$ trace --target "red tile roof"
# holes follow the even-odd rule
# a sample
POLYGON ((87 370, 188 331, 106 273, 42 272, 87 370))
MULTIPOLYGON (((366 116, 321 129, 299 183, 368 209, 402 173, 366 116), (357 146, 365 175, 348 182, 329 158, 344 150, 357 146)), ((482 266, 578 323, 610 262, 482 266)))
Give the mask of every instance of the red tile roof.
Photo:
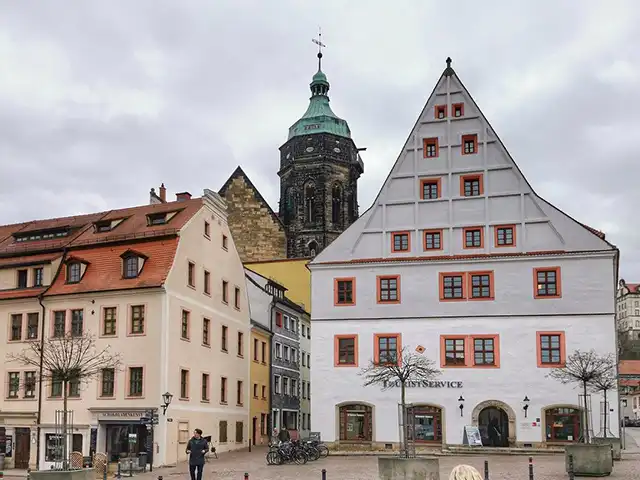
POLYGON ((188 200, 141 206, 77 216, 33 221, 10 225, 0 226, 0 268, 8 268, 23 264, 45 264, 65 254, 65 260, 72 256, 86 261, 88 266, 81 281, 76 284, 65 284, 66 269, 62 267, 49 289, 39 288, 0 290, 0 299, 36 297, 41 294, 54 295, 124 289, 157 287, 163 285, 172 266, 178 243, 178 232, 203 206, 203 198, 193 198, 188 200), (128 250, 132 250, 147 257, 138 278, 124 279, 122 275, 122 259, 119 255, 128 250), (70 230, 67 236, 39 240, 16 241, 15 234, 37 233, 57 228, 70 230), (149 225, 147 215, 156 213, 176 213, 164 225, 149 225), (106 232, 97 232, 93 225, 97 222, 123 219, 113 230, 106 232))
POLYGON ((80 282, 70 284, 66 283, 66 269, 62 268, 58 276, 44 296, 84 293, 88 292, 120 290, 142 288, 159 287, 163 285, 172 266, 178 244, 178 237, 174 237, 165 239, 136 243, 135 251, 148 257, 138 277, 130 279, 123 278, 123 266, 121 254, 131 249, 130 244, 93 247, 83 250, 75 250, 71 252, 74 258, 87 263, 88 265, 80 282))
POLYGON ((619 363, 619 375, 640 375, 640 360, 621 360, 619 363))

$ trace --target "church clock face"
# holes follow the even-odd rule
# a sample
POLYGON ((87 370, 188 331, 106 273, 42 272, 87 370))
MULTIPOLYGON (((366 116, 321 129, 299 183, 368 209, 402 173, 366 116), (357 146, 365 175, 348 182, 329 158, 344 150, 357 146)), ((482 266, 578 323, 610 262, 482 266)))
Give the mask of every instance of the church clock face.
POLYGON ((336 153, 340 153, 342 151, 337 147, 336 147, 332 150, 336 153))
POLYGON ((314 151, 314 147, 307 147, 306 150, 306 152, 312 152, 314 151))

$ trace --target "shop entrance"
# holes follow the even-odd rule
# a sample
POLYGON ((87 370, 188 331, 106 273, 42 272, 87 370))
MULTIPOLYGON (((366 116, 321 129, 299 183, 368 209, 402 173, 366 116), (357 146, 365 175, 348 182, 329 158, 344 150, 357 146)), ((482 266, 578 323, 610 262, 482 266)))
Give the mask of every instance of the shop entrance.
POLYGON ((487 407, 479 412, 478 425, 483 444, 484 446, 495 447, 509 447, 509 423, 508 414, 502 409, 498 407, 487 407))
POLYGON ((117 462, 122 459, 129 458, 138 458, 140 453, 147 453, 147 435, 150 435, 145 425, 137 424, 108 424, 106 427, 106 434, 107 456, 108 462, 117 462))

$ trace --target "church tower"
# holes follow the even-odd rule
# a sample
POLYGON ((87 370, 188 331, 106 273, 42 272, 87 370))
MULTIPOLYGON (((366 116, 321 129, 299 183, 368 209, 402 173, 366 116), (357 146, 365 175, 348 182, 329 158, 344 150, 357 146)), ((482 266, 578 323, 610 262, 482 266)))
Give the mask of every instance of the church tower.
MULTIPOLYGON (((325 248, 358 218, 357 182, 364 169, 363 162, 354 143, 347 122, 335 115, 330 106, 328 93, 330 85, 321 67, 322 55, 321 49, 318 54, 318 72, 312 77, 310 103, 304 115, 290 127, 287 142, 280 147, 280 169, 278 173, 281 185, 279 216, 284 225, 287 236, 287 258, 313 257, 325 248)), ((323 43, 314 41, 321 48, 323 43)))

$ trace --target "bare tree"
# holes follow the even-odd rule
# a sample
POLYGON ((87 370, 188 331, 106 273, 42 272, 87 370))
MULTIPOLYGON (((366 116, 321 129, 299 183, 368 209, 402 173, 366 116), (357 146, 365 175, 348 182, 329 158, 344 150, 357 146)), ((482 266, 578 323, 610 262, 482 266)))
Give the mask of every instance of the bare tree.
POLYGON ((401 391, 402 431, 402 441, 401 455, 408 456, 407 443, 408 438, 407 425, 406 388, 408 384, 429 382, 442 373, 436 368, 433 361, 421 354, 410 351, 405 345, 398 354, 394 351, 377 360, 371 360, 368 365, 361 370, 359 374, 364 380, 364 386, 380 386, 384 391, 399 386, 401 391))
POLYGON ((584 416, 583 435, 584 443, 590 443, 589 422, 589 411, 587 403, 587 394, 588 388, 601 378, 602 376, 615 369, 616 363, 615 354, 599 355, 594 350, 586 351, 577 350, 567 358, 564 366, 553 369, 548 376, 557 380, 564 384, 576 383, 580 385, 582 389, 584 400, 584 416))
POLYGON ((607 396, 607 392, 617 389, 617 377, 614 367, 605 372, 600 376, 591 382, 591 386, 594 392, 602 392, 604 403, 604 417, 603 419, 604 437, 607 438, 607 431, 609 427, 607 423, 609 413, 607 396))
POLYGON ((86 332, 80 335, 68 333, 64 336, 46 339, 42 342, 30 342, 19 354, 7 354, 8 362, 14 362, 38 370, 41 381, 52 386, 57 386, 61 391, 63 402, 62 441, 63 469, 68 469, 68 399, 71 385, 79 386, 99 377, 104 370, 109 369, 115 372, 119 370, 121 363, 121 354, 111 354, 109 345, 102 349, 97 349, 95 336, 86 332))

